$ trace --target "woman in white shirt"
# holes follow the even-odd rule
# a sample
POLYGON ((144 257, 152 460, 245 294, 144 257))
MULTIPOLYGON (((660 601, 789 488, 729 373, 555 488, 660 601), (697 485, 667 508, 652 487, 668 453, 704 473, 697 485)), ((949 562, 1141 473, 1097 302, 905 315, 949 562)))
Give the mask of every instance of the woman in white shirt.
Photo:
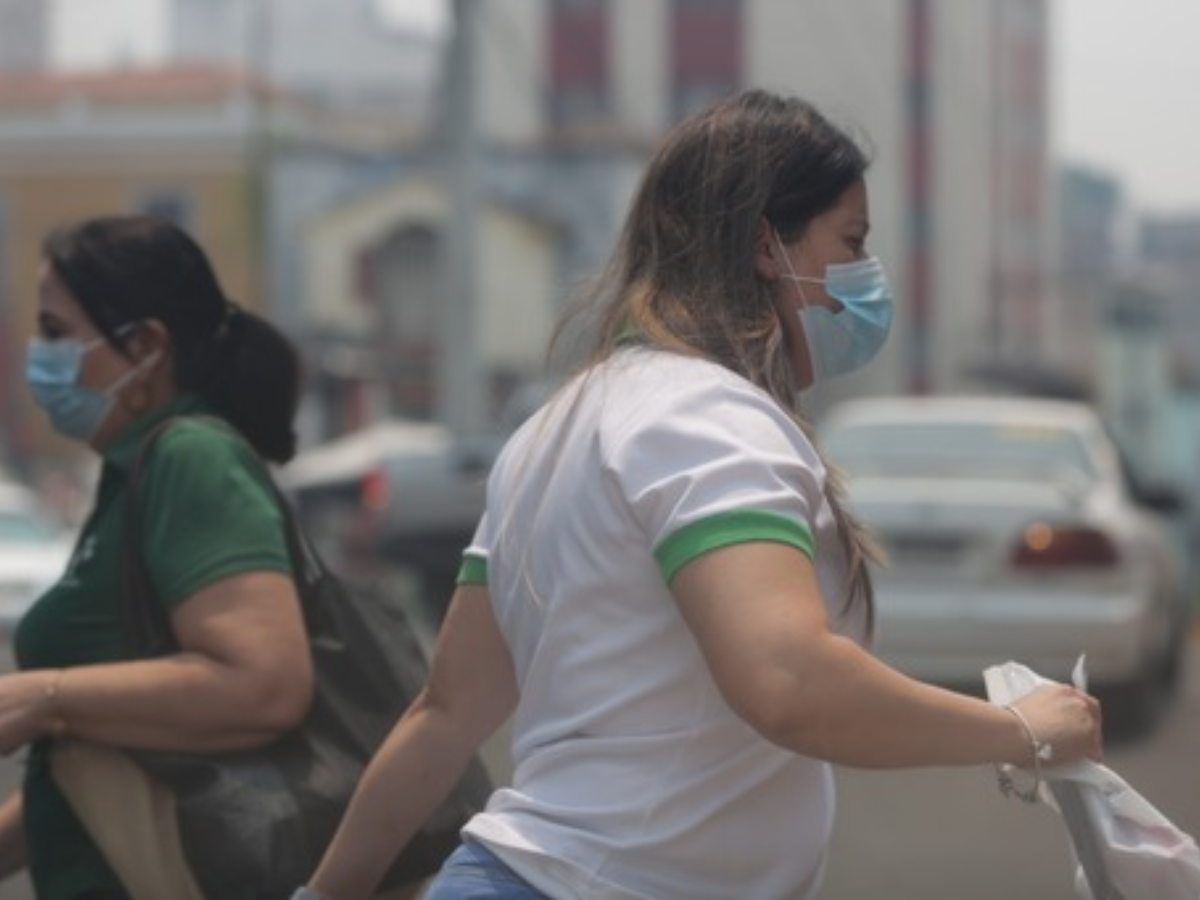
POLYGON ((487 511, 471 545, 439 640, 429 684, 374 761, 323 863, 302 896, 344 900, 368 897, 388 863, 454 781, 476 747, 512 715, 514 778, 464 830, 464 843, 429 889, 428 898, 808 898, 819 888, 833 813, 832 763, 867 768, 999 763, 1032 767, 1100 757, 1099 709, 1094 700, 1068 686, 1048 686, 1007 708, 915 681, 878 662, 868 651, 873 618, 868 539, 842 505, 839 486, 811 441, 795 397, 801 389, 869 362, 889 332, 892 300, 882 266, 865 252, 869 221, 864 152, 804 101, 751 89, 685 121, 671 133, 647 169, 612 260, 590 298, 596 338, 581 371, 513 436, 490 476, 487 511))

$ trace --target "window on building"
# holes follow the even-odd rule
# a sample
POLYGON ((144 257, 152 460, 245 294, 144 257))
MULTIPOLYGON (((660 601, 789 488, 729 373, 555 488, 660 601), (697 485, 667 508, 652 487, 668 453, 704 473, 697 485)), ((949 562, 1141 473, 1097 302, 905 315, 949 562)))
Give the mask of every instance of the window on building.
POLYGON ((742 60, 742 8, 745 0, 672 0, 671 28, 672 114, 677 120, 738 89, 741 80, 742 60))
POLYGON ((609 82, 609 0, 553 0, 549 33, 550 46, 550 120, 556 127, 565 128, 605 121, 611 116, 609 82))
POLYGON ((359 288, 376 315, 374 330, 380 362, 390 396, 390 412, 424 418, 434 414, 434 387, 442 287, 440 257, 443 247, 442 235, 427 223, 408 223, 396 229, 367 251, 361 263, 365 270, 364 285, 359 288))

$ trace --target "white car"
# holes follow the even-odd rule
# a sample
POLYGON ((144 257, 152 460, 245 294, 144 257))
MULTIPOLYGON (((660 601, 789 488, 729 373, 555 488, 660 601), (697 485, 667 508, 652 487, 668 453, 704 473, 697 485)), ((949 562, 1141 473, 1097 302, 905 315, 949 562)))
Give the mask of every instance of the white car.
POLYGON ((20 485, 0 483, 0 639, 7 641, 20 618, 34 601, 64 574, 73 548, 73 538, 47 515, 36 494, 20 485))
POLYGON ((1106 720, 1134 729, 1148 727, 1178 677, 1190 615, 1182 555, 1163 515, 1149 507, 1128 476, 1118 450, 1092 407, 1080 402, 1019 398, 944 396, 850 400, 832 408, 819 427, 820 441, 831 463, 846 472, 851 507, 882 544, 887 561, 875 574, 879 655, 902 671, 937 683, 979 688, 984 668, 1013 659, 1051 678, 1066 680, 1078 656, 1085 653, 1091 686, 1106 702, 1106 720))

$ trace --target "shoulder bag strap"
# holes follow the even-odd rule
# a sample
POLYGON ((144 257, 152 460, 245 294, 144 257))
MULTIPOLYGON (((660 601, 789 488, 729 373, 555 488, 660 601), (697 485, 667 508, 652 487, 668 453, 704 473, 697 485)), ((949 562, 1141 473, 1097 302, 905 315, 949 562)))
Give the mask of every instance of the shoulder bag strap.
MULTIPOLYGON (((277 484, 265 462, 253 451, 262 468, 263 476, 272 493, 283 520, 285 539, 289 556, 292 562, 294 576, 298 582, 309 584, 331 573, 303 528, 289 499, 277 484)), ((226 421, 214 416, 198 415, 191 418, 207 422, 226 431, 241 441, 246 442, 245 437, 226 421)))
POLYGON ((123 526, 123 542, 121 562, 121 583, 124 594, 122 608, 127 641, 137 656, 158 656, 178 650, 178 646, 167 610, 156 598, 152 581, 141 550, 139 510, 144 466, 154 445, 173 423, 173 419, 168 419, 156 426, 143 440, 129 476, 123 526))

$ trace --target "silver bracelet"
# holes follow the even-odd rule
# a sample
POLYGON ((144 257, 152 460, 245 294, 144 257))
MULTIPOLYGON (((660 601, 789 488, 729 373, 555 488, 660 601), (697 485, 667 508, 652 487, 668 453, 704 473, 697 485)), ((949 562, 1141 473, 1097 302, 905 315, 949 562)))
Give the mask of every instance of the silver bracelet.
POLYGON ((290 900, 330 900, 307 886, 301 886, 291 896, 290 900))
POLYGON ((1001 792, 1007 797, 1013 797, 1028 803, 1035 803, 1038 799, 1038 793, 1042 780, 1041 763, 1052 761, 1054 754, 1052 744, 1039 740, 1025 716, 1013 705, 1007 704, 1002 707, 1015 716, 1020 723, 1030 743, 1033 759, 1034 783, 1031 788, 1024 790, 1018 788, 1012 776, 1014 766, 1003 764, 996 764, 997 778, 1001 792))

